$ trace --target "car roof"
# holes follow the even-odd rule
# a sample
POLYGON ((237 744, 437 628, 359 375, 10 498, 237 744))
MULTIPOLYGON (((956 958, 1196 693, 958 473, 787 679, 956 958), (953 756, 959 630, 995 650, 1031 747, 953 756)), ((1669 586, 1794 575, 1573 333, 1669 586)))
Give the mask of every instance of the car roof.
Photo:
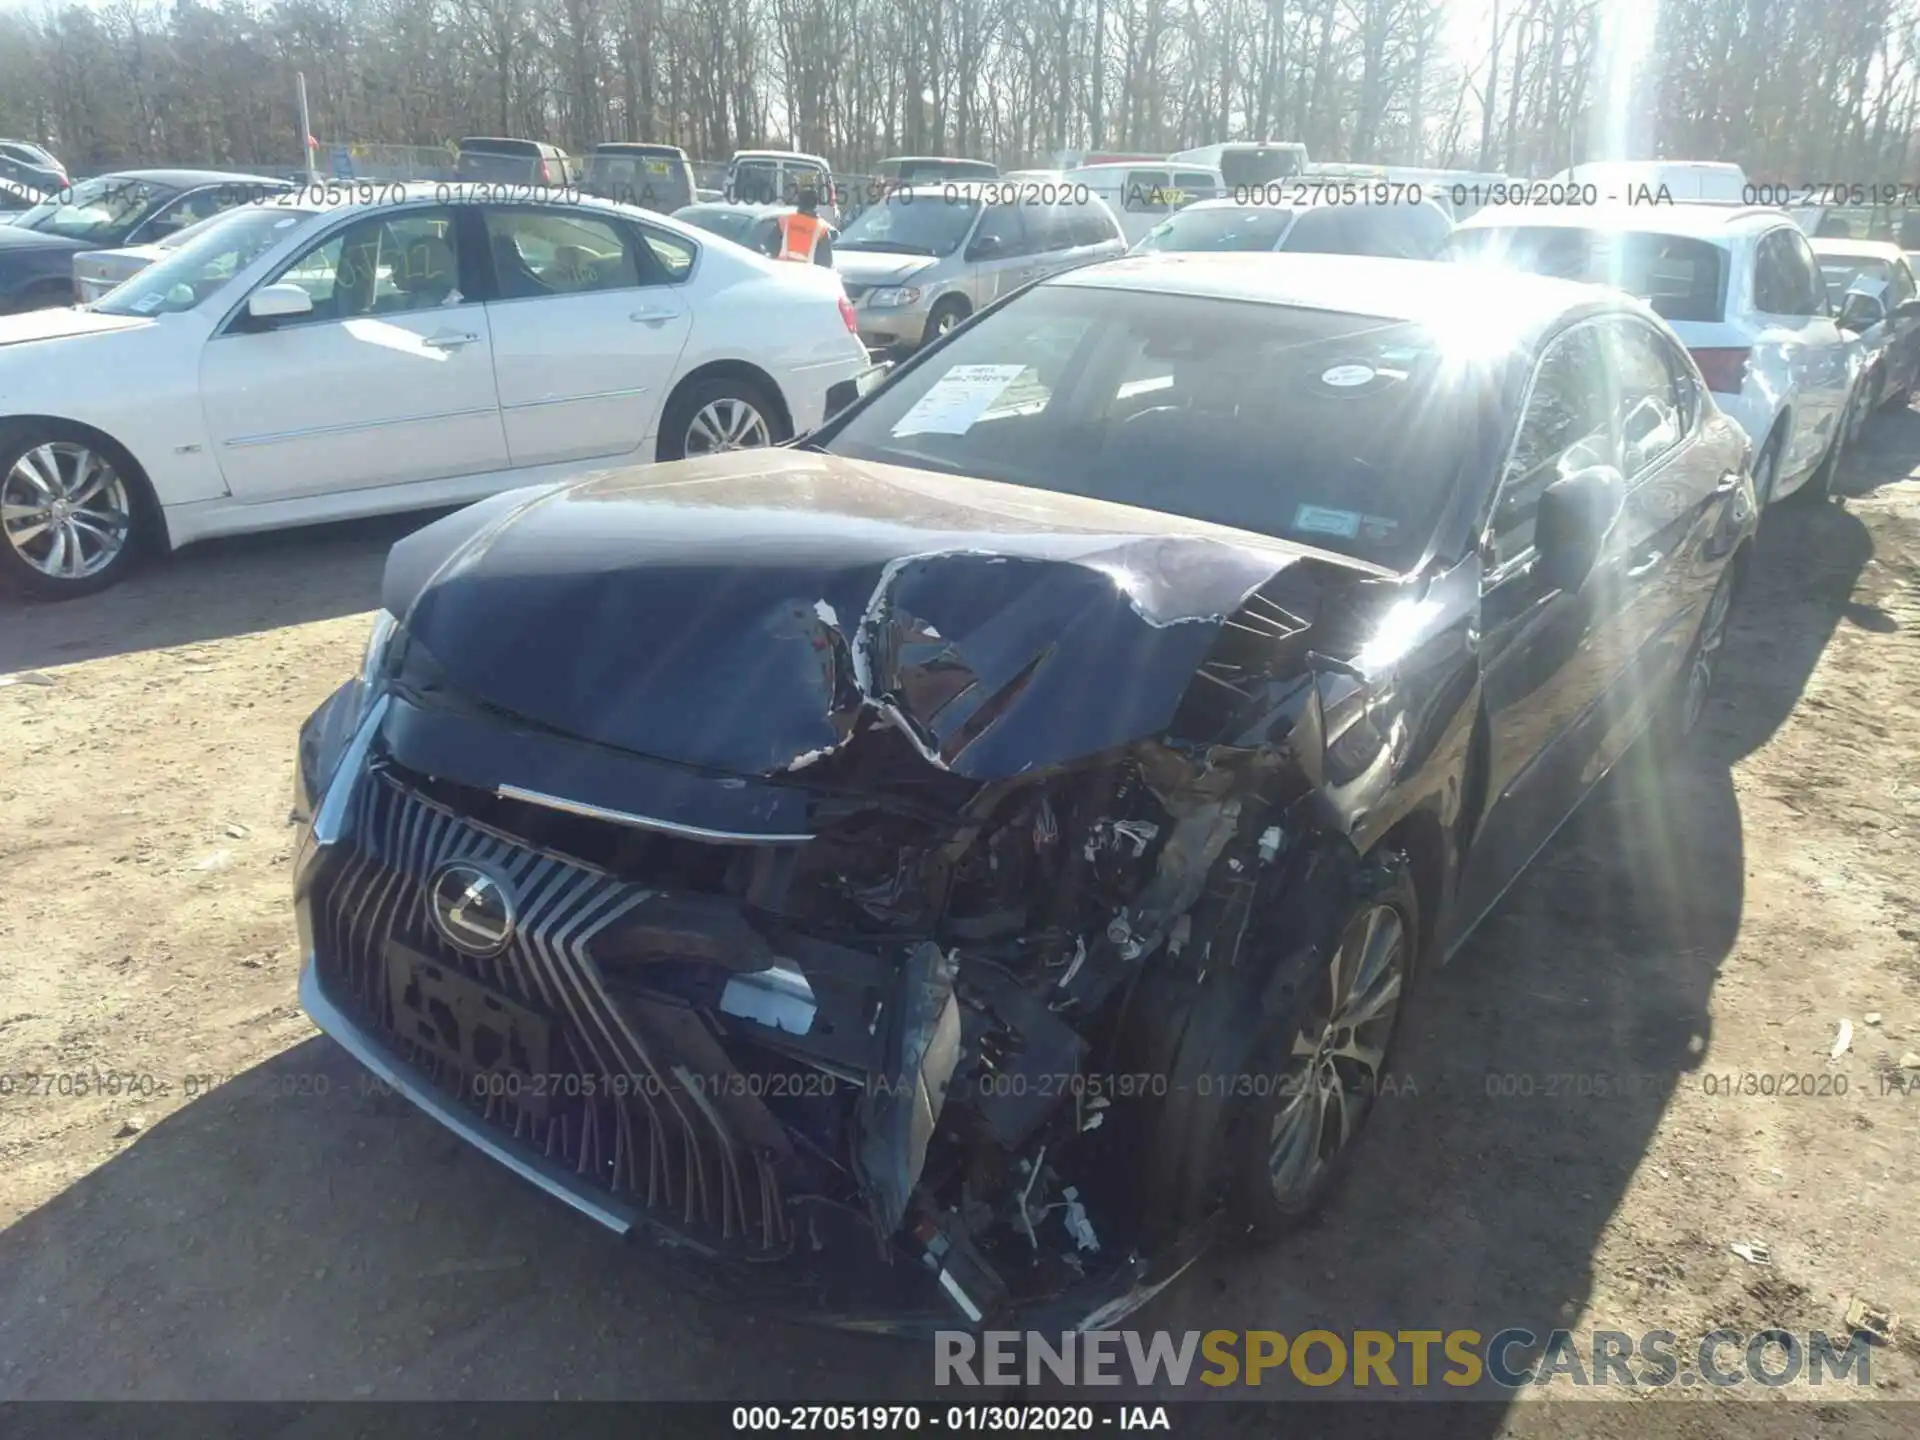
POLYGON ((1854 258, 1871 258, 1891 261, 1903 258, 1905 254, 1898 245, 1888 242, 1863 240, 1848 238, 1815 236, 1810 242, 1817 256, 1828 256, 1854 258))
POLYGON ((1150 160, 1132 161, 1106 161, 1071 167, 1066 173, 1073 174, 1093 172, 1123 172, 1137 169, 1190 170, 1213 169, 1202 162, 1176 162, 1163 158, 1150 160))
POLYGON ((1654 204, 1603 203, 1591 206, 1507 205, 1483 208, 1459 224, 1462 230, 1521 227, 1558 227, 1641 232, 1712 239, 1793 224, 1792 215, 1775 207, 1719 204, 1711 202, 1679 201, 1654 204))
POLYGON ((1616 309, 1641 311, 1646 307, 1606 287, 1539 275, 1431 261, 1310 253, 1276 255, 1268 252, 1170 252, 1130 256, 1069 271, 1042 284, 1178 295, 1339 312, 1414 323, 1452 321, 1465 309, 1517 338, 1533 335, 1570 311, 1610 304, 1616 309))
POLYGON ((733 159, 761 159, 801 161, 829 168, 828 163, 823 157, 805 152, 776 149, 745 149, 734 152, 733 159))
POLYGON ((122 181, 137 180, 183 189, 224 183, 254 186, 268 185, 291 189, 295 188, 295 183, 276 177, 255 173, 192 169, 161 168, 157 169, 133 169, 108 172, 97 178, 122 181))
POLYGON ((1743 175, 1744 171, 1738 163, 1691 160, 1668 160, 1597 160, 1580 162, 1569 168, 1575 171, 1588 171, 1625 174, 1651 174, 1664 171, 1681 172, 1700 172, 1722 175, 1743 175))
MULTIPOLYGON (((482 147, 529 147, 535 150, 552 150, 558 152, 560 147, 553 144, 524 137, 490 136, 467 136, 457 141, 457 149, 478 149, 482 147)), ((523 153, 522 148, 517 148, 509 153, 523 153)))
POLYGON ((1227 197, 1213 197, 1192 202, 1173 213, 1180 214, 1188 211, 1234 209, 1289 211, 1303 211, 1311 209, 1336 209, 1363 210, 1375 207, 1388 208, 1429 206, 1437 210, 1439 206, 1429 197, 1407 194, 1398 199, 1379 201, 1370 198, 1343 202, 1314 196, 1311 192, 1300 200, 1280 199, 1269 201, 1259 196, 1265 187, 1252 186, 1246 199, 1227 197))
MULTIPOLYGON (((627 220, 672 221, 672 217, 631 204, 589 195, 565 186, 513 186, 510 195, 502 197, 502 185, 481 181, 432 182, 428 181, 340 181, 335 187, 322 183, 293 191, 291 209, 336 215, 354 211, 372 211, 409 203, 544 203, 537 197, 543 192, 567 208, 607 212, 627 220)), ((673 223, 691 239, 698 239, 701 233, 683 221, 673 223)))
POLYGON ((686 153, 682 147, 649 142, 608 141, 595 144, 591 153, 623 154, 627 153, 686 158, 686 153))

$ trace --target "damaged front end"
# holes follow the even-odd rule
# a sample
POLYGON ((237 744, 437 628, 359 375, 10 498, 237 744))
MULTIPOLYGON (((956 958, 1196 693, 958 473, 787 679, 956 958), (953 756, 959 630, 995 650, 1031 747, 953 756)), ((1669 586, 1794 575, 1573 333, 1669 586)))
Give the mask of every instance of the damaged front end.
MULTIPOLYGON (((557 671, 504 697, 471 663, 475 615, 506 593, 428 591, 409 607, 346 758, 309 785, 319 805, 297 883, 315 1016, 363 1056, 433 1090, 432 1108, 539 1181, 617 1228, 645 1225, 683 1250, 740 1267, 805 1313, 881 1328, 989 1323, 1014 1312, 1109 1325, 1172 1278, 1203 1244, 1207 1203, 1169 1203, 1154 1144, 1195 1079, 1166 1063, 1169 998, 1265 977, 1289 939, 1276 902, 1345 843, 1329 802, 1330 728, 1365 695, 1350 671, 1319 669, 1310 648, 1346 630, 1352 587, 1384 583, 1316 560, 1242 556, 1181 607, 1112 579, 1231 558, 1218 543, 1157 539, 1147 567, 1134 544, 1099 548, 1100 562, 968 553, 884 561, 857 584, 795 596, 791 575, 744 602, 737 583, 701 613, 751 607, 758 647, 708 633, 707 658, 763 678, 696 726, 664 708, 564 726, 537 712, 570 682, 557 671)), ((634 599, 601 578, 590 614, 634 599)), ((345 729, 324 711, 309 729, 345 729)))

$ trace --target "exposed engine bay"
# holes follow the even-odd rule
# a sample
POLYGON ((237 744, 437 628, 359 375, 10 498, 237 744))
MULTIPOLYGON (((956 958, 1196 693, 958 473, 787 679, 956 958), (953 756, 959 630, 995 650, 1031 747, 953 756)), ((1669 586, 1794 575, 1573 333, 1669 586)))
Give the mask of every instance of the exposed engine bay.
MULTIPOLYGON (((1127 1005, 1148 969, 1199 979, 1209 966, 1232 966, 1261 875, 1276 876, 1290 840, 1284 824, 1249 825, 1282 809, 1276 758, 1229 752, 1219 770, 1157 744, 1140 744, 1108 762, 1029 781, 982 784, 922 774, 914 800, 840 801, 844 812, 803 845, 736 846, 673 838, 420 780, 421 791, 528 843, 646 883, 652 894, 592 938, 590 951, 615 1002, 643 1032, 664 1037, 684 1063, 676 1090, 719 1113, 721 1132, 768 1159, 780 1206, 764 1193, 723 1199, 722 1227, 737 1247, 763 1254, 828 1242, 815 1221, 822 1208, 864 1215, 882 1259, 904 1247, 934 1257, 953 1303, 971 1320, 1061 1289, 1138 1246, 1155 1221, 1131 1172, 1145 1162, 1129 1112, 1167 1096, 1169 1073, 1128 1036, 1127 1005)), ((892 728, 878 722, 830 768, 926 767, 892 728)), ((837 793, 825 766, 808 777, 816 797, 837 793)))
POLYGON ((694 507, 481 504, 396 546, 384 598, 397 622, 357 778, 299 884, 328 1001, 574 1185, 621 1197, 701 1254, 763 1262, 864 1255, 892 1271, 930 1271, 952 1315, 977 1323, 1140 1268, 1171 1249, 1213 1205, 1211 1160, 1188 1141, 1221 1111, 1194 1054, 1229 1065, 1244 1047, 1185 1044, 1189 1030, 1256 1026, 1267 976, 1308 936, 1358 858, 1352 835, 1408 752, 1405 705, 1352 661, 1407 592, 1385 572, 1271 542, 1164 532, 1140 511, 1117 536, 1098 501, 1026 502, 1016 524, 826 457, 780 457, 807 474, 822 533, 796 542, 787 513, 749 507, 788 482, 749 475, 708 497, 731 517, 721 540, 694 507), (989 524, 991 544, 927 549, 928 527, 989 524), (680 623, 646 648, 610 644, 665 613, 680 623), (589 615, 596 643, 553 642, 589 615))

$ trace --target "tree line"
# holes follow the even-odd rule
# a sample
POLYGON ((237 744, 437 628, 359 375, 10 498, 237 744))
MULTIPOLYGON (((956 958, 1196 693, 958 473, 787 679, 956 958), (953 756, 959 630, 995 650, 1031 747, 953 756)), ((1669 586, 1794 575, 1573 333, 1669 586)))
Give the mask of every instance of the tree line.
POLYGON ((740 147, 793 145, 859 174, 884 154, 949 153, 1033 166, 1061 149, 1165 151, 1239 137, 1302 140, 1316 159, 1439 165, 1540 175, 1601 154, 1737 160, 1757 179, 1889 183, 1920 170, 1920 0, 1485 0, 1477 18, 1439 0, 544 0, 113 1, 0 14, 0 134, 47 142, 75 172, 160 162, 288 170, 299 163, 294 74, 306 75, 313 132, 324 141, 442 146, 462 134, 519 134, 581 150, 602 139, 657 140, 715 160, 740 147))

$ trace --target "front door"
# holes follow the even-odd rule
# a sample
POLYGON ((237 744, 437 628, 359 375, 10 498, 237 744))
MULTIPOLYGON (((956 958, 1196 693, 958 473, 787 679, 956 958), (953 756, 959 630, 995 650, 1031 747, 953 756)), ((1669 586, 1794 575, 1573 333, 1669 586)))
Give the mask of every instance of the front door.
POLYGON ((1031 249, 1036 239, 1028 208, 1015 203, 990 205, 983 211, 969 242, 965 257, 972 272, 972 287, 975 309, 982 308, 1020 288, 1037 274, 1037 261, 1031 249))
POLYGON ((210 339, 201 356, 200 379, 203 410, 224 478, 233 496, 249 503, 483 473, 506 467, 507 449, 497 401, 485 305, 467 296, 471 273, 448 208, 369 212, 332 230, 264 282, 299 285, 314 301, 311 313, 253 322, 243 306, 210 339))
POLYGON ((493 266, 496 287, 486 307, 493 340, 493 363, 511 463, 521 467, 632 453, 653 433, 692 325, 692 305, 679 280, 691 266, 692 253, 678 237, 662 236, 665 257, 645 238, 654 231, 606 215, 551 206, 484 207, 480 216, 493 266))
POLYGON ((1456 910, 1459 935, 1480 918, 1556 830, 1584 794, 1606 730, 1599 700, 1632 653, 1618 578, 1624 558, 1617 540, 1605 549, 1586 583, 1573 593, 1550 586, 1538 574, 1534 534, 1541 494, 1560 477, 1590 465, 1608 463, 1613 431, 1607 398, 1606 359, 1598 324, 1589 321, 1564 330, 1542 350, 1511 454, 1494 502, 1482 551, 1481 654, 1484 705, 1489 731, 1487 784, 1456 910))

